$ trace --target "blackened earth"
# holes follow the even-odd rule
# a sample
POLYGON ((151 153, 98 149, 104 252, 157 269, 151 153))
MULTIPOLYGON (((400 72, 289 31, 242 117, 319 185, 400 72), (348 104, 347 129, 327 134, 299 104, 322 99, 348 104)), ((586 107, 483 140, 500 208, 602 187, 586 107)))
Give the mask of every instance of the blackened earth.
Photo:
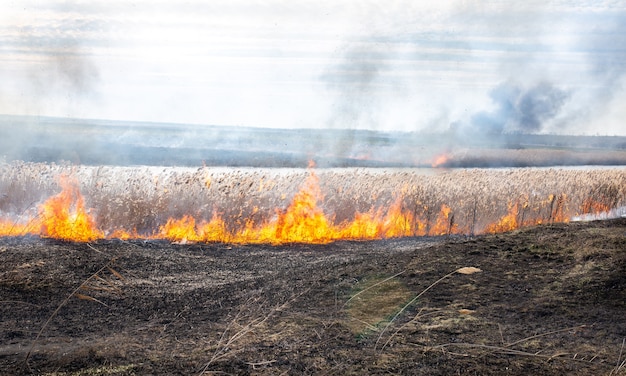
POLYGON ((0 374, 87 375, 313 374, 510 375, 595 375, 626 374, 626 218, 606 221, 545 225, 504 234, 473 237, 414 238, 360 242, 338 242, 326 245, 238 246, 219 244, 173 244, 157 241, 101 241, 93 243, 71 243, 39 238, 2 238, 0 246, 0 374), (454 272, 464 267, 477 267, 482 271, 467 275, 454 272))

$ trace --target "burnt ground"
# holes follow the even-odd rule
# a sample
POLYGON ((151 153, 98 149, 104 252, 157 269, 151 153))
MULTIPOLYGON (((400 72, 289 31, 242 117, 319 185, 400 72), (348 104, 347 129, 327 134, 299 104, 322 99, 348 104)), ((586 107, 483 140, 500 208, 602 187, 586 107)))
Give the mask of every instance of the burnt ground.
POLYGON ((597 222, 546 225, 503 234, 464 238, 421 238, 360 242, 340 242, 326 245, 238 246, 206 244, 176 245, 155 241, 103 241, 89 244, 68 243, 36 238, 0 238, 0 374, 87 375, 314 374, 533 375, 626 375, 626 219, 597 222), (453 273, 464 266, 482 269, 474 274, 453 273))

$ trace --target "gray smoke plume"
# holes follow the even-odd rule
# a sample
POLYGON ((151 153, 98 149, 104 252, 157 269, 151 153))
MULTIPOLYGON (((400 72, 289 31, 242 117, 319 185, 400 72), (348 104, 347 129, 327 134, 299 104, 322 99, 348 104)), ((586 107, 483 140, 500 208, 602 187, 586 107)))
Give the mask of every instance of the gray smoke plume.
POLYGON ((64 92, 66 97, 88 95, 95 91, 99 82, 99 71, 84 49, 85 42, 74 36, 83 34, 82 30, 93 27, 93 25, 81 20, 73 20, 57 27, 44 30, 38 30, 27 27, 22 29, 23 45, 30 53, 37 56, 41 63, 31 67, 28 73, 31 84, 38 94, 57 95, 64 92))
POLYGON ((15 104, 18 108, 3 108, 0 103, 0 111, 9 113, 22 112, 33 114, 45 114, 53 111, 58 113, 62 111, 71 116, 80 109, 81 104, 97 98, 100 81, 100 72, 94 60, 94 50, 108 45, 106 38, 108 26, 105 20, 98 19, 89 6, 80 7, 64 2, 52 2, 28 11, 28 16, 22 24, 13 26, 13 32, 5 34, 2 41, 6 48, 18 57, 12 62, 14 74, 8 78, 11 84, 21 92, 22 100, 15 104))
POLYGON ((387 75, 389 67, 387 66, 390 52, 384 43, 374 43, 371 41, 350 43, 340 52, 340 58, 338 63, 330 66, 320 79, 326 83, 334 102, 330 116, 326 124, 328 128, 342 130, 331 144, 318 145, 317 150, 323 150, 328 153, 348 157, 359 157, 370 142, 367 138, 363 138, 364 133, 355 131, 361 128, 376 129, 384 113, 381 109, 388 93, 389 81, 387 75))
POLYGON ((350 129, 367 127, 371 127, 376 121, 379 115, 380 96, 386 82, 385 72, 387 68, 388 52, 384 44, 363 43, 350 43, 340 54, 340 62, 329 67, 321 78, 327 85, 331 93, 336 99, 331 117, 327 124, 334 128, 350 129))
POLYGON ((557 116, 570 96, 568 91, 558 88, 548 82, 544 81, 525 88, 518 84, 507 82, 502 83, 490 92, 490 97, 495 106, 494 111, 483 111, 471 116, 468 123, 453 123, 454 130, 464 132, 493 134, 510 133, 536 133, 541 131, 544 124, 557 116))

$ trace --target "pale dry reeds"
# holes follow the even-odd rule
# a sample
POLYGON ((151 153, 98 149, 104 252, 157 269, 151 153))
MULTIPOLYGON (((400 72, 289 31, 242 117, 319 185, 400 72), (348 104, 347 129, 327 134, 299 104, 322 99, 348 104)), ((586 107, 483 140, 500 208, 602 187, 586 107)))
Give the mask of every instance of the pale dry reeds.
MULTIPOLYGON (((312 170, 319 178, 321 198, 318 204, 328 218, 337 224, 352 220, 355 214, 387 209, 400 197, 402 211, 411 213, 414 235, 435 234, 431 229, 436 226, 447 227, 436 235, 454 233, 472 234, 484 232, 488 226, 508 215, 519 225, 563 221, 578 215, 591 213, 603 209, 615 209, 626 205, 626 169, 618 167, 586 168, 529 168, 441 170, 407 169, 371 169, 357 168, 312 170), (444 219, 441 214, 444 206, 448 212, 444 219)), ((222 217, 229 231, 239 230, 250 223, 259 224, 274 220, 278 211, 286 209, 295 193, 300 189, 310 172, 303 169, 141 167, 85 166, 15 162, 0 164, 0 218, 19 222, 37 215, 37 206, 47 198, 59 192, 58 179, 59 175, 72 175, 79 183, 86 204, 101 230, 108 234, 120 229, 141 234, 153 234, 171 218, 180 218, 185 215, 193 216, 197 223, 208 221, 216 214, 222 217)))

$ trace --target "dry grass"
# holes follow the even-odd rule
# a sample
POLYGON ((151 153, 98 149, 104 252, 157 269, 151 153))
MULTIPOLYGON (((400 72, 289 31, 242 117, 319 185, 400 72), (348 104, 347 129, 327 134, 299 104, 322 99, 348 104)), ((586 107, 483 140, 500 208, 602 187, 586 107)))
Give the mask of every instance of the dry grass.
MULTIPOLYGON (((406 309, 412 305, 422 296, 431 289, 441 282, 450 277, 456 274, 470 275, 476 273, 481 272, 480 268, 472 267, 462 267, 443 276, 431 284, 423 290, 401 308, 396 314, 386 325, 380 333, 376 342, 375 347, 377 347, 386 331, 394 322, 406 309)), ((394 333, 389 336, 386 342, 382 344, 381 351, 386 347, 393 337, 401 328, 394 333)), ((420 312, 417 313, 416 318, 420 315, 420 312)))
POLYGON ((625 350, 626 338, 622 341, 622 342, 617 362, 615 366, 608 375, 617 375, 621 373, 626 373, 626 358, 622 360, 622 354, 623 356, 625 350))
POLYGON ((364 280, 355 287, 358 291, 344 304, 349 321, 348 326, 352 332, 358 335, 365 334, 378 331, 380 327, 388 322, 387 320, 396 312, 411 298, 412 294, 405 285, 400 282, 395 276, 384 278, 377 277, 364 280))
MULTIPOLYGON (((355 213, 390 207, 399 195, 402 200, 402 209, 413 214, 415 235, 428 234, 442 220, 440 213, 443 204, 450 208, 450 215, 444 220, 449 232, 471 234, 480 232, 515 208, 515 220, 519 223, 549 223, 600 210, 626 206, 626 170, 622 168, 569 169, 565 168, 520 168, 516 169, 487 169, 453 170, 444 172, 403 169, 322 169, 315 171, 319 178, 323 201, 319 203, 328 217, 337 223, 353 219, 355 213)), ((57 177, 63 174, 71 174, 76 178, 100 229, 109 234, 118 229, 135 230, 140 234, 152 234, 169 219, 191 214, 198 222, 210 220, 216 212, 223 218, 230 232, 240 229, 250 220, 257 224, 274 219, 277 210, 284 209, 307 177, 309 171, 294 169, 175 168, 139 167, 98 167, 14 162, 0 164, 0 217, 18 221, 36 216, 38 204, 59 191, 57 177)))
POLYGON ((136 365, 129 365, 107 366, 98 366, 91 368, 84 369, 79 371, 71 372, 58 372, 44 373, 43 376, 103 376, 112 375, 135 374, 132 372, 136 365))
MULTIPOLYGON (((28 361, 40 338, 50 323, 57 315, 62 308, 74 297, 83 300, 92 301, 107 306, 107 305, 98 299, 88 294, 98 291, 117 294, 122 292, 116 281, 124 281, 124 277, 112 267, 115 263, 116 259, 112 258, 87 278, 78 286, 60 303, 43 324, 33 340, 24 360, 24 364, 25 368, 31 371, 28 361), (84 294, 79 293, 79 291, 84 291, 84 294)), ((96 252, 101 252, 92 246, 88 245, 96 252)))

